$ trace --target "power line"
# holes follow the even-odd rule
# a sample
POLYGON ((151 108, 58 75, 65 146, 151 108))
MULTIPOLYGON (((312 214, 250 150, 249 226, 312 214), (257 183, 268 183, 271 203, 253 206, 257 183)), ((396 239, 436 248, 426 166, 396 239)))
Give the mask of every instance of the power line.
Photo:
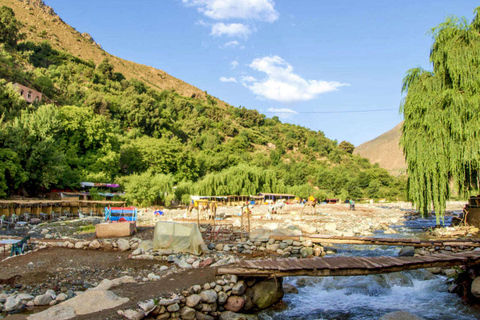
POLYGON ((397 108, 391 109, 381 109, 361 110, 353 110, 333 111, 324 111, 296 112, 280 111, 264 111, 260 113, 267 113, 288 114, 323 114, 344 113, 359 113, 374 112, 378 112, 398 110, 397 108))

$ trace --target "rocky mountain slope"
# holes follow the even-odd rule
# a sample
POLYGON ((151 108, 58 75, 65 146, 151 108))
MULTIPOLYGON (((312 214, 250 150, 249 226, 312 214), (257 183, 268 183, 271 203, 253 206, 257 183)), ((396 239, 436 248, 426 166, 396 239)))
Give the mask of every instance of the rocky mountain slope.
POLYGON ((372 164, 378 163, 380 167, 387 169, 391 174, 398 175, 405 174, 407 168, 402 150, 399 145, 401 134, 401 130, 403 122, 402 122, 389 131, 372 140, 366 142, 362 144, 355 149, 354 154, 358 154, 363 157, 369 159, 372 164))

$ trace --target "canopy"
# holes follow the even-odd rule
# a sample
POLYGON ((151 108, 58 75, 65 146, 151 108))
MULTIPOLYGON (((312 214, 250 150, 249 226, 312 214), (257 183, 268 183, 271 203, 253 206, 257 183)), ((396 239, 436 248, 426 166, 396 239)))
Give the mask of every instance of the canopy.
POLYGON ((175 252, 186 252, 198 255, 202 253, 202 247, 206 247, 197 224, 193 223, 181 223, 175 222, 161 221, 156 223, 154 234, 153 245, 154 250, 159 249, 171 249, 175 252))

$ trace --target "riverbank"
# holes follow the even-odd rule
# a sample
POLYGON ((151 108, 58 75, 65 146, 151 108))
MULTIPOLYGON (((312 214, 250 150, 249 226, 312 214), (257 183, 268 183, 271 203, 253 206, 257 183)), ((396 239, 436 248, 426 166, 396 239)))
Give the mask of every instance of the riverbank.
MULTIPOLYGON (((122 284, 111 291, 120 297, 129 299, 128 303, 120 305, 111 310, 101 311, 98 317, 88 319, 122 319, 117 310, 138 309, 137 303, 159 298, 162 294, 175 292, 179 294, 196 284, 213 283, 219 280, 214 277, 216 265, 223 265, 243 259, 255 259, 269 257, 296 257, 334 255, 336 250, 319 244, 315 245, 304 241, 296 243, 268 239, 269 234, 304 235, 308 233, 317 233, 335 235, 370 235, 395 234, 399 230, 394 227, 404 223, 410 209, 404 204, 384 205, 357 205, 357 211, 348 211, 348 205, 322 205, 317 208, 316 214, 301 214, 302 206, 294 205, 286 207, 283 211, 273 216, 273 220, 267 220, 267 206, 256 206, 252 208, 251 223, 252 234, 259 237, 255 240, 240 239, 216 241, 210 244, 209 249, 202 256, 180 255, 155 252, 148 246, 153 236, 153 227, 156 221, 167 221, 184 220, 185 209, 163 210, 163 216, 156 216, 148 210, 142 210, 139 215, 139 233, 125 241, 120 239, 95 240, 79 228, 94 222, 96 218, 77 221, 69 221, 33 226, 25 230, 38 238, 40 250, 0 262, 0 279, 10 279, 15 276, 23 276, 17 280, 17 286, 2 285, 5 294, 18 296, 21 292, 36 297, 45 295, 48 290, 54 290, 55 298, 49 299, 48 307, 61 303, 56 297, 65 295, 67 300, 71 299, 85 291, 101 284, 103 280, 131 276, 135 282, 122 284), (128 249, 122 250, 128 243, 128 249)), ((239 224, 239 207, 225 207, 218 210, 225 218, 222 223, 239 224)), ((28 301, 17 301, 17 305, 26 306, 39 310, 40 306, 35 304, 35 298, 28 301)), ((211 312, 227 311, 223 307, 211 312)), ((177 311, 167 311, 170 317, 177 311)), ((209 315, 220 317, 218 313, 209 315)), ((189 318, 193 312, 188 310, 189 318)))

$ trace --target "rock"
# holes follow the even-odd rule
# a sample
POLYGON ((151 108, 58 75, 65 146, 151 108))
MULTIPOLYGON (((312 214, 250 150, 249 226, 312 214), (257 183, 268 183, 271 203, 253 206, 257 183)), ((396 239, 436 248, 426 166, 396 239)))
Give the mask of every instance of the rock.
POLYGON ((35 306, 42 306, 49 305, 49 303, 53 300, 50 294, 42 294, 44 295, 39 295, 35 297, 34 302, 35 306))
POLYGON ((180 308, 178 304, 179 303, 175 303, 167 306, 167 310, 170 312, 175 312, 179 310, 180 310, 180 308))
POLYGON ((75 249, 82 249, 84 246, 85 242, 76 242, 74 246, 75 249))
POLYGON ((117 243, 117 246, 120 251, 126 251, 130 249, 130 244, 128 240, 124 239, 118 239, 116 243, 117 243))
POLYGON ((277 251, 279 249, 280 245, 281 244, 267 244, 266 249, 270 251, 277 251))
POLYGON ((443 274, 449 278, 454 278, 456 277, 458 273, 456 269, 452 268, 451 269, 447 269, 443 270, 443 274))
POLYGON ((151 240, 144 240, 139 243, 138 248, 143 250, 145 252, 153 249, 153 241, 151 240))
POLYGON ((189 296, 186 299, 186 305, 189 307, 193 308, 199 304, 202 300, 202 297, 200 295, 194 294, 189 296))
POLYGON ((145 316, 145 314, 139 310, 128 309, 123 312, 123 316, 128 319, 131 320, 140 320, 144 318, 145 316))
POLYGON ((242 297, 238 296, 230 296, 224 306, 225 309, 229 311, 236 312, 240 311, 244 306, 246 301, 242 297))
POLYGON ((180 259, 177 259, 173 262, 181 268, 192 268, 192 266, 188 263, 186 262, 184 258, 180 259))
POLYGON ((38 313, 33 314, 27 317, 28 320, 62 320, 71 319, 75 317, 76 317, 75 309, 73 307, 60 304, 54 307, 50 308, 45 311, 38 313))
MULTIPOLYGON (((234 285, 232 289, 232 294, 235 295, 241 295, 245 292, 246 288, 244 281, 240 281, 234 285)), ((229 310, 232 311, 234 310, 229 310)))
POLYGON ((298 294, 298 290, 294 285, 286 283, 284 283, 283 286, 283 290, 285 294, 298 294))
POLYGON ((476 298, 480 298, 480 277, 478 277, 474 279, 471 285, 471 292, 476 298))
POLYGON ((156 307, 155 304, 154 300, 151 299, 146 301, 138 303, 138 306, 143 310, 145 314, 148 314, 156 307))
POLYGON ((204 267, 212 264, 215 261, 211 258, 209 258, 205 259, 205 260, 201 262, 199 266, 202 267, 204 267))
POLYGON ((197 311, 196 312, 196 319, 199 320, 214 320, 214 318, 201 312, 197 311))
POLYGON ((215 303, 218 297, 218 294, 213 290, 206 290, 200 293, 200 295, 203 302, 210 303, 215 303))
POLYGON ((336 223, 325 223, 324 228, 327 231, 336 231, 337 229, 337 227, 336 223))
POLYGON ((408 312, 404 311, 395 311, 397 312, 393 312, 386 314, 377 320, 424 320, 424 319, 408 312))
POLYGON ((21 293, 22 294, 18 294, 17 297, 19 299, 22 301, 30 301, 34 299, 35 297, 29 294, 21 293))
POLYGON ((160 280, 161 277, 157 275, 156 275, 153 273, 149 273, 147 276, 148 279, 152 281, 160 280))
POLYGON ((302 258, 305 258, 310 255, 313 255, 313 248, 309 247, 302 247, 300 250, 300 256, 301 254, 302 258))
MULTIPOLYGON (((228 298, 228 297, 227 293, 223 292, 224 291, 218 293, 218 298, 217 300, 218 304, 222 305, 225 304, 228 298)), ((230 288, 232 287, 227 287, 230 288)))
POLYGON ((282 283, 281 278, 276 280, 274 279, 263 281, 256 284, 252 287, 253 293, 253 301, 254 305, 260 309, 265 309, 271 306, 281 300, 283 296, 282 283))
POLYGON ((69 241, 65 241, 62 245, 63 247, 68 248, 73 248, 74 246, 74 244, 69 241))
POLYGON ((170 313, 166 312, 166 313, 161 314, 156 317, 156 320, 165 320, 170 318, 170 313))
POLYGON ((127 283, 135 283, 135 281, 133 277, 129 276, 125 276, 111 280, 107 279, 102 280, 102 282, 96 287, 88 290, 86 291, 97 290, 108 290, 119 285, 127 283))
POLYGON ((412 246, 406 246, 404 247, 400 250, 398 255, 401 256, 406 257, 410 257, 414 256, 415 252, 415 248, 412 246))
POLYGON ((60 302, 64 301, 68 299, 68 297, 65 293, 61 293, 55 297, 55 301, 60 302))
POLYGON ((241 223, 240 219, 235 219, 233 223, 233 227, 235 228, 239 228, 241 227, 241 223))
POLYGON ((254 315, 241 314, 229 311, 226 311, 221 313, 219 319, 222 320, 258 320, 258 316, 254 315))
POLYGON ((8 297, 5 302, 4 307, 4 311, 9 312, 13 311, 20 310, 23 308, 23 302, 17 297, 8 297))
POLYGON ((195 318, 196 314, 195 309, 193 309, 189 307, 183 307, 180 311, 180 315, 181 319, 190 320, 196 319, 195 318))
POLYGON ((89 248, 92 249, 94 249, 95 250, 100 248, 101 246, 100 242, 98 240, 94 240, 89 244, 89 248))
POLYGON ((218 251, 222 251, 223 249, 223 244, 217 244, 215 247, 216 250, 218 251))
POLYGON ((136 256, 142 254, 142 249, 140 248, 135 249, 132 253, 132 256, 136 256))

